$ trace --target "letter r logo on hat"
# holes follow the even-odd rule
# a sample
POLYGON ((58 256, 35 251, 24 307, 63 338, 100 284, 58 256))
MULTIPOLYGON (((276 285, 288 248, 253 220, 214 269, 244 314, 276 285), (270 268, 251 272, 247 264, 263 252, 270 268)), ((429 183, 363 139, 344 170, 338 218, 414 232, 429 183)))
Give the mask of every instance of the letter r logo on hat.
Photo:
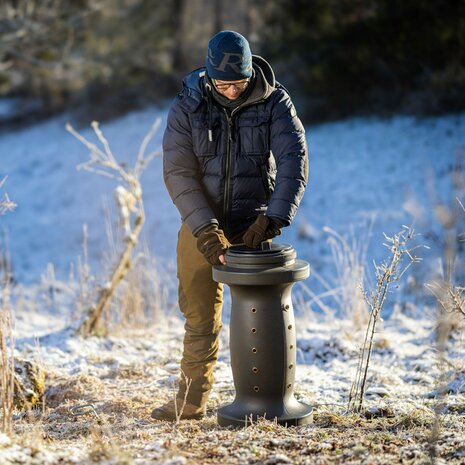
POLYGON ((228 81, 232 81, 239 80, 251 77, 252 73, 252 56, 248 42, 243 36, 236 32, 232 31, 221 31, 211 38, 209 43, 206 61, 207 74, 213 79, 228 81))

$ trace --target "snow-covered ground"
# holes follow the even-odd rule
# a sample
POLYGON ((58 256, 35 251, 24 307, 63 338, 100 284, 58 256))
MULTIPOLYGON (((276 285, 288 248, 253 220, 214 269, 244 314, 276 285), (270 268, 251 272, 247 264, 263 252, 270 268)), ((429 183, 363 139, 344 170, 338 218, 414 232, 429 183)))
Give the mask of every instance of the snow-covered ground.
POLYGON ((47 373, 47 407, 40 417, 29 421, 18 417, 14 430, 23 435, 39 430, 47 442, 35 441, 33 448, 0 438, 0 462, 7 464, 125 464, 144 465, 152 462, 161 465, 215 464, 221 461, 230 464, 352 464, 429 464, 428 444, 434 422, 434 408, 441 404, 441 433, 438 445, 439 464, 463 464, 465 432, 465 399, 464 334, 456 331, 450 336, 448 358, 450 364, 444 370, 448 395, 438 404, 436 387, 441 372, 435 363, 434 320, 409 317, 398 311, 379 328, 369 372, 365 404, 367 411, 363 416, 346 415, 347 399, 358 358, 358 347, 363 335, 349 320, 303 319, 295 321, 299 330, 295 397, 315 407, 315 424, 285 430, 273 424, 265 425, 257 424, 243 432, 227 430, 216 425, 216 407, 232 401, 234 392, 228 349, 228 332, 222 332, 220 357, 215 369, 215 386, 209 401, 207 418, 198 422, 183 422, 174 428, 167 423, 151 421, 149 415, 152 408, 173 397, 173 386, 178 378, 181 353, 182 326, 177 317, 165 317, 150 329, 129 330, 107 337, 78 338, 69 332, 57 331, 37 340, 29 335, 17 338, 16 345, 21 356, 40 361, 47 373))
MULTIPOLYGON (((382 232, 393 235, 404 224, 413 225, 418 233, 431 234, 436 228, 431 209, 436 195, 447 202, 451 200, 451 174, 458 153, 463 153, 465 137, 465 114, 419 120, 409 117, 397 117, 389 120, 371 119, 356 119, 307 127, 310 156, 310 182, 293 226, 286 229, 280 241, 294 244, 300 256, 309 260, 317 272, 329 266, 332 260, 323 227, 327 226, 342 234, 348 234, 352 226, 359 235, 372 220, 374 224, 368 257, 378 259, 385 256, 382 232)), ((84 171, 76 171, 76 166, 88 159, 87 150, 64 129, 68 117, 62 116, 24 130, 2 135, 0 139, 0 178, 8 174, 7 187, 10 197, 19 205, 14 213, 2 218, 2 229, 7 232, 15 280, 22 282, 36 282, 49 263, 53 263, 57 277, 64 280, 68 277, 70 266, 82 252, 83 225, 87 223, 89 232, 89 255, 93 269, 97 269, 107 248, 106 228, 102 215, 103 195, 112 204, 113 181, 84 171)), ((155 257, 174 262, 176 234, 179 224, 178 214, 167 194, 162 180, 161 159, 156 159, 142 177, 147 216, 144 234, 155 257)), ((156 118, 162 118, 162 128, 166 111, 151 108, 136 112, 101 126, 116 156, 124 163, 134 159, 140 143, 156 118)), ((162 135, 159 130, 149 150, 159 147, 162 135)), ((85 136, 95 140, 91 128, 81 130, 85 136)))
MULTIPOLYGON (((180 217, 164 189, 160 159, 155 159, 142 178, 147 218, 143 235, 161 270, 160 279, 171 291, 168 308, 155 327, 101 338, 80 339, 63 329, 72 322, 76 290, 68 286, 71 266, 82 254, 83 224, 89 225, 88 257, 98 281, 108 248, 103 203, 111 204, 114 181, 75 168, 89 157, 85 148, 65 130, 66 115, 23 130, 0 136, 0 180, 8 174, 6 185, 10 198, 18 204, 17 210, 1 218, 2 246, 9 250, 15 281, 12 289, 16 325, 15 329, 17 354, 41 361, 49 374, 50 410, 41 427, 56 449, 67 446, 69 463, 81 461, 73 435, 87 431, 89 425, 70 418, 69 406, 91 401, 103 422, 112 425, 119 443, 132 452, 138 463, 191 463, 181 436, 168 438, 147 418, 155 400, 169 398, 181 355, 182 323, 175 310, 175 246, 180 217), (129 426, 115 413, 120 407, 129 426), (57 425, 66 423, 69 437, 57 425), (172 454, 185 456, 176 462, 172 454), (162 439, 155 444, 158 433, 162 439)), ((400 418, 409 417, 430 428, 439 372, 434 345, 435 307, 425 299, 424 285, 441 266, 437 260, 443 253, 442 229, 432 210, 439 200, 450 206, 464 192, 452 190, 452 173, 465 147, 465 113, 421 120, 405 116, 388 119, 356 119, 307 127, 310 153, 310 182, 293 227, 287 229, 278 242, 294 244, 300 258, 308 259, 314 272, 305 285, 317 294, 343 286, 328 240, 339 234, 350 240, 353 236, 361 251, 366 246, 367 273, 371 273, 371 259, 380 260, 387 256, 383 233, 394 234, 405 225, 412 225, 421 236, 415 241, 432 247, 418 250, 424 261, 414 266, 401 288, 388 296, 390 318, 379 326, 370 373, 367 402, 373 417, 392 416, 395 435, 401 425, 408 432, 399 438, 406 455, 419 458, 423 436, 416 430, 411 434, 400 418)), ((305 289, 296 285, 297 341, 297 395, 316 406, 322 428, 325 409, 341 413, 345 407, 364 327, 345 309, 337 308, 337 299, 320 297, 331 311, 322 315, 321 308, 305 289), (331 310, 346 310, 335 315, 331 310)), ((450 463, 460 463, 460 432, 454 411, 463 416, 465 403, 464 330, 451 334, 448 358, 451 365, 447 368, 450 395, 446 403, 449 438, 443 445, 450 463)), ((101 126, 117 158, 130 164, 155 118, 166 119, 166 111, 150 107, 101 126)), ((226 326, 223 336, 211 408, 230 399, 233 393, 226 326)), ((298 459, 283 446, 288 459, 270 458, 264 441, 256 444, 230 463, 314 463, 298 459)), ((217 434, 213 410, 197 434, 217 434)), ((371 445, 367 445, 363 463, 401 463, 393 460, 377 462, 371 445)), ((0 436, 0 456, 19 455, 0 436)), ((317 431, 311 427, 290 433, 288 437, 312 437, 317 431)), ((222 458, 199 455, 196 463, 217 463, 222 458)), ((361 463, 358 456, 345 460, 324 461, 320 463, 361 463)), ((150 149, 159 147, 162 133, 156 134, 150 149)), ((90 128, 80 130, 86 137, 96 140, 90 128)), ((324 447, 337 452, 336 445, 324 447)), ((316 444, 326 444, 317 436, 316 444)), ((19 431, 28 429, 19 423, 19 431)))

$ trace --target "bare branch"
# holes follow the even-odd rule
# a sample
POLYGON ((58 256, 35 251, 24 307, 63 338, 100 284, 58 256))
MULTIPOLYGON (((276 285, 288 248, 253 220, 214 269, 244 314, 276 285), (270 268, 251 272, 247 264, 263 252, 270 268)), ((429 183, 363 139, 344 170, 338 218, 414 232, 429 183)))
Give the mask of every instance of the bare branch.
POLYGON ((141 172, 149 161, 159 154, 159 151, 153 152, 146 157, 145 156, 145 151, 150 141, 159 128, 161 123, 161 119, 157 118, 154 122, 150 130, 144 139, 139 150, 135 167, 134 171, 136 177, 140 176, 140 172, 141 172))
POLYGON ((118 165, 112 154, 109 144, 107 140, 103 135, 102 131, 100 129, 99 124, 96 120, 91 123, 91 126, 94 130, 98 138, 102 144, 104 148, 106 157, 110 163, 118 166, 118 165))
POLYGON ((65 127, 67 131, 68 131, 74 136, 90 150, 91 154, 91 158, 94 159, 96 156, 99 161, 105 162, 105 154, 94 144, 90 142, 76 131, 74 129, 71 125, 70 123, 67 123, 65 127))
POLYGON ((105 285, 99 289, 95 305, 90 306, 85 317, 78 330, 82 335, 88 335, 95 332, 105 309, 115 292, 119 284, 125 277, 131 265, 131 258, 145 220, 145 215, 142 197, 142 188, 140 182, 140 176, 152 158, 144 158, 145 149, 155 131, 159 127, 159 123, 154 124, 142 143, 137 156, 134 169, 124 169, 122 165, 118 163, 111 150, 110 145, 100 128, 98 122, 94 121, 91 125, 102 146, 103 150, 81 135, 68 123, 65 128, 84 145, 88 148, 90 152, 88 161, 81 164, 76 168, 88 171, 120 181, 124 185, 118 185, 114 192, 124 232, 124 246, 105 285))

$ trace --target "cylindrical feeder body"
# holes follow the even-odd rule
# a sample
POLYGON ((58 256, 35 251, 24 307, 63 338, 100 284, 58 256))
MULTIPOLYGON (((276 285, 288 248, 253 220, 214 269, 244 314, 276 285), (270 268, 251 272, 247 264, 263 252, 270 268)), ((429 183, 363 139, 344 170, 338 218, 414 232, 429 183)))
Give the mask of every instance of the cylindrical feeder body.
POLYGON ((306 279, 310 274, 309 263, 295 259, 296 255, 295 251, 291 246, 278 244, 268 244, 265 250, 253 250, 242 247, 231 248, 226 254, 226 265, 213 267, 213 279, 228 285, 231 291, 230 347, 231 363, 236 394, 235 400, 231 404, 221 407, 218 411, 218 421, 220 425, 245 426, 261 416, 287 426, 307 424, 312 421, 312 407, 296 400, 294 396, 294 389, 296 358, 296 336, 291 291, 295 282, 306 279))

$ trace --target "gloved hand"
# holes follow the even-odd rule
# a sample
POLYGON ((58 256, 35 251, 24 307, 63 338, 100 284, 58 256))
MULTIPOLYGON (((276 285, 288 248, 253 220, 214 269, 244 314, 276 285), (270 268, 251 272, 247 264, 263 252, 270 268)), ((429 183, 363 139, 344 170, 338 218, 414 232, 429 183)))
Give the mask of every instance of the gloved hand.
POLYGON ((263 214, 260 214, 255 221, 247 230, 243 236, 243 240, 247 247, 251 248, 255 248, 262 242, 266 240, 272 239, 274 237, 281 235, 281 226, 277 224, 277 222, 263 214))
POLYGON ((209 263, 213 265, 218 265, 222 264, 219 258, 231 245, 227 238, 225 236, 223 230, 219 229, 217 225, 211 225, 201 231, 197 239, 197 248, 204 256, 209 263))

